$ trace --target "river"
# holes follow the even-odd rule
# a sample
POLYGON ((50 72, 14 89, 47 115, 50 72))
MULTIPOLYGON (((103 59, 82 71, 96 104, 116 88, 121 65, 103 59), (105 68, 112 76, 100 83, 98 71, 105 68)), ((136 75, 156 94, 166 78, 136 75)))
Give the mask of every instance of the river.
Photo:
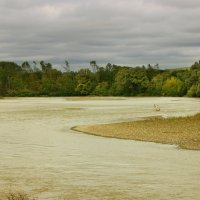
POLYGON ((0 99, 0 191, 11 190, 22 190, 39 199, 79 199, 83 200, 92 199, 117 199, 166 200, 171 199, 176 200, 200 200, 200 151, 181 150, 172 145, 167 145, 144 142, 98 137, 80 133, 70 130, 71 127, 79 125, 128 121, 141 119, 149 116, 160 115, 164 117, 192 115, 200 111, 200 99, 188 98, 169 98, 165 97, 159 98, 114 98, 110 97, 104 98, 86 98, 39 97, 37 98, 8 98, 0 99), (159 112, 154 111, 153 104, 158 104, 161 109, 159 112))

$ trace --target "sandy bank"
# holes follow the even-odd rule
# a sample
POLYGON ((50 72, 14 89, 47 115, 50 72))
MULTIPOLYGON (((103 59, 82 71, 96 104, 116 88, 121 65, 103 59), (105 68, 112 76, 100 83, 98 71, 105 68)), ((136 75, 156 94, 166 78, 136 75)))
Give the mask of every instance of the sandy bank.
POLYGON ((200 150, 200 113, 194 116, 173 118, 163 119, 165 118, 151 118, 146 120, 129 122, 118 123, 97 125, 85 126, 81 126, 73 127, 72 130, 73 130, 99 136, 115 138, 123 139, 127 139, 151 142, 161 143, 166 144, 173 144, 177 145, 181 148, 186 149, 196 150, 200 150))

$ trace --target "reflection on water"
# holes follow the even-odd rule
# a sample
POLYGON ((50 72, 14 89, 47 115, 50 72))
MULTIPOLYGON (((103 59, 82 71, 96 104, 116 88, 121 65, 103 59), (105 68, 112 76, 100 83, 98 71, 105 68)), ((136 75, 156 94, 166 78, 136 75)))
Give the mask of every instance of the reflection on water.
POLYGON ((161 115, 166 117, 184 115, 191 115, 200 111, 200 99, 184 98, 109 98, 94 99, 68 98, 11 98, 0 100, 0 186, 1 190, 12 188, 21 189, 39 197, 41 199, 54 199, 60 196, 70 199, 160 199, 192 199, 196 200, 200 198, 200 151, 179 150, 175 146, 124 140, 103 138, 74 132, 69 129, 73 126, 84 124, 109 123, 114 122, 135 120, 143 117, 155 115, 161 115), (161 107, 161 112, 154 112, 153 104, 157 104, 161 107))

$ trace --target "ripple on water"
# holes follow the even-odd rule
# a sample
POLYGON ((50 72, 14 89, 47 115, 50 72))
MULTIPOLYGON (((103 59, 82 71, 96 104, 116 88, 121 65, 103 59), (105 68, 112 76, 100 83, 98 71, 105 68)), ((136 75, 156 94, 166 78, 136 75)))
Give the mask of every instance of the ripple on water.
POLYGON ((115 98, 90 98, 86 99, 82 98, 16 98, 2 99, 0 102, 0 156, 1 160, 0 165, 0 188, 3 190, 10 187, 27 191, 34 195, 38 196, 42 199, 54 199, 59 196, 74 199, 107 199, 111 198, 116 199, 189 199, 198 200, 200 195, 200 167, 200 157, 198 151, 192 151, 180 150, 170 145, 165 145, 132 141, 103 138, 77 133, 70 130, 72 126, 88 124, 107 123, 133 120, 139 118, 157 115, 166 116, 190 115, 200 111, 200 101, 190 98, 115 98), (153 104, 158 104, 162 110, 158 113, 153 110, 153 104))

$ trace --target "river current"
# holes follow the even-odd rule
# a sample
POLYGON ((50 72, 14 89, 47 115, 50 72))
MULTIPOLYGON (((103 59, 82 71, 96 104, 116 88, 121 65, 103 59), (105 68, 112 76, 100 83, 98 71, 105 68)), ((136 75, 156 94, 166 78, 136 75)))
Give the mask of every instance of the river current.
POLYGON ((200 152, 180 149, 173 145, 167 145, 144 142, 99 137, 80 133, 70 130, 71 127, 79 125, 109 123, 126 121, 139 120, 145 117, 158 115, 164 117, 192 115, 200 111, 200 99, 188 98, 112 98, 79 98, 51 98, 40 97, 36 98, 8 98, 0 99, 0 192, 10 190, 22 190, 39 199, 95 199, 117 199, 166 200, 170 199, 177 200, 200 200, 200 152), (158 112, 154 111, 154 104, 158 104, 161 110, 158 112))

